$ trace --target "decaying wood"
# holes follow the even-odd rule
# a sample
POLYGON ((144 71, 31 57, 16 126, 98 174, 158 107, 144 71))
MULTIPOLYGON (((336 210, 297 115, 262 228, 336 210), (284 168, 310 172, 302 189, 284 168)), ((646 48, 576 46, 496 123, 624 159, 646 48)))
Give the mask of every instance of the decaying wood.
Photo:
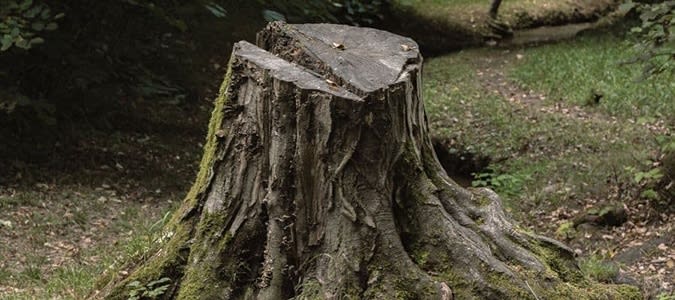
POLYGON ((257 46, 244 42, 236 43, 221 98, 228 101, 215 109, 201 172, 193 190, 167 230, 172 237, 156 254, 121 281, 114 281, 100 294, 110 298, 124 298, 125 284, 132 281, 149 282, 165 276, 173 280, 163 297, 185 299, 414 299, 488 299, 511 298, 524 299, 553 294, 553 287, 564 286, 559 295, 579 293, 575 286, 586 284, 575 264, 572 251, 556 241, 521 230, 508 219, 497 195, 488 189, 465 190, 450 179, 440 165, 433 150, 420 91, 422 58, 413 40, 378 30, 326 24, 296 25, 272 23, 258 35, 257 46))

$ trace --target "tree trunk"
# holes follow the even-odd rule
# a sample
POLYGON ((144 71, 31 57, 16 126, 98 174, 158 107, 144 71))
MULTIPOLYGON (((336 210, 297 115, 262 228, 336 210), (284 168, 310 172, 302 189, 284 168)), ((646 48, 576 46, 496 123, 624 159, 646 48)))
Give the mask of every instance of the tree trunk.
POLYGON ((257 47, 244 41, 237 43, 212 117, 200 173, 187 198, 165 230, 166 241, 145 261, 130 267, 127 278, 112 278, 95 297, 126 299, 135 286, 154 288, 157 280, 167 278, 161 299, 540 299, 613 295, 617 300, 636 295, 634 288, 599 285, 586 280, 575 264, 572 251, 556 241, 527 232, 513 224, 505 214, 497 194, 487 189, 463 189, 450 179, 440 165, 433 150, 420 91, 422 58, 413 40, 378 30, 326 24, 296 25, 272 23, 258 35, 257 47))
POLYGON ((490 18, 492 19, 496 19, 498 15, 498 11, 501 4, 502 0, 492 0, 490 4, 489 13, 490 18))

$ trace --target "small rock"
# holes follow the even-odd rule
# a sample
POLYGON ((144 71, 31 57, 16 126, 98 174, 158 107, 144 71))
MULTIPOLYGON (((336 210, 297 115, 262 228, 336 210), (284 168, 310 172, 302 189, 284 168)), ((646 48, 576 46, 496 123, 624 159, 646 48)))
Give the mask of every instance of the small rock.
POLYGON ((574 222, 575 228, 581 224, 588 223, 599 226, 619 226, 626 222, 628 219, 627 211, 624 205, 618 204, 606 204, 608 205, 603 205, 598 208, 593 208, 584 213, 576 218, 575 218, 574 222))
POLYGON ((638 283, 634 278, 623 272, 620 272, 617 276, 614 281, 614 283, 619 284, 625 284, 629 285, 638 286, 638 283))
POLYGON ((8 220, 4 220, 0 219, 0 226, 8 228, 8 229, 12 229, 13 228, 13 224, 12 222, 8 220))

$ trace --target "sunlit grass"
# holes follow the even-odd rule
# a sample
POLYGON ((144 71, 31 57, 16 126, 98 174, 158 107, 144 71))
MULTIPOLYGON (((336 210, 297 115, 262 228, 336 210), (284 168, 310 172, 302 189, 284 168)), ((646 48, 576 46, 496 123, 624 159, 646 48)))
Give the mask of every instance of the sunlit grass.
POLYGON ((544 92, 551 96, 549 101, 561 101, 578 105, 594 105, 595 98, 600 97, 598 107, 608 114, 626 118, 668 119, 672 122, 675 115, 675 77, 671 72, 647 80, 639 81, 642 71, 641 66, 632 64, 628 65, 621 63, 626 61, 633 55, 631 42, 611 34, 583 36, 572 41, 525 49, 523 62, 516 67, 512 73, 512 78, 529 88, 544 92))

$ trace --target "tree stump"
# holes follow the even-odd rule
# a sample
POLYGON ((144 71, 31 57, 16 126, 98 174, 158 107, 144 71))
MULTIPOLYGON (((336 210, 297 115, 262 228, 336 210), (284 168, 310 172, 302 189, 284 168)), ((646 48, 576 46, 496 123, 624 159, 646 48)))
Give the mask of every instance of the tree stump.
POLYGON ((151 287, 159 280, 166 282, 160 298, 171 299, 541 299, 577 297, 593 299, 627 299, 640 296, 635 289, 625 286, 600 285, 587 280, 576 266, 572 251, 557 241, 530 233, 513 224, 505 214, 497 194, 487 189, 463 189, 446 175, 432 148, 421 92, 422 58, 414 40, 378 30, 326 24, 291 25, 276 22, 258 34, 257 46, 242 41, 235 45, 220 97, 216 100, 199 175, 185 201, 165 229, 164 240, 144 262, 128 266, 128 277, 111 277, 95 297, 127 299, 132 281, 136 286, 151 287))

